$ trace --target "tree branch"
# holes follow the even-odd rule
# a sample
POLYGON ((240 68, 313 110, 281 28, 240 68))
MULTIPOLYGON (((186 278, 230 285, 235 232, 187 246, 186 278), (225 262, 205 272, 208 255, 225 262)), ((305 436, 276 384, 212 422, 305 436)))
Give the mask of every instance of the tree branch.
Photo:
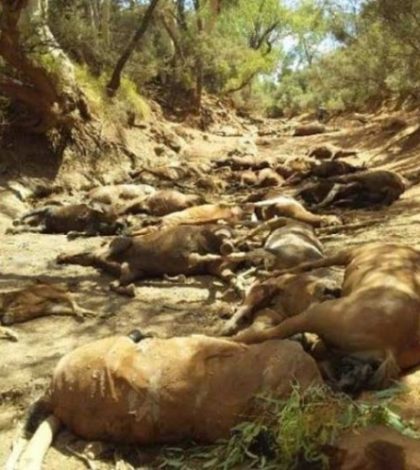
POLYGON ((249 84, 255 77, 259 72, 260 74, 260 70, 259 69, 253 72, 253 73, 241 82, 241 84, 236 87, 232 88, 229 89, 224 92, 224 94, 231 94, 239 91, 249 84))
POLYGON ((111 77, 106 87, 108 96, 114 97, 120 85, 122 71, 129 59, 138 43, 142 38, 146 32, 153 16, 154 11, 159 1, 160 0, 151 0, 138 29, 137 30, 130 41, 117 62, 111 77))

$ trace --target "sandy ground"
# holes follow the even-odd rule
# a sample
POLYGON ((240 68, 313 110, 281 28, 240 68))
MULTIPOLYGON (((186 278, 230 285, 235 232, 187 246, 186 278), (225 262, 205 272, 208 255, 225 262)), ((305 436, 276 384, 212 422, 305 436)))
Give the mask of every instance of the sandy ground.
MULTIPOLYGON (((84 307, 94 310, 97 316, 82 323, 71 317, 46 317, 13 326, 20 338, 19 342, 0 341, 0 465, 4 462, 9 452, 16 426, 29 404, 42 394, 47 385, 52 369, 62 355, 87 341, 118 333, 124 334, 136 327, 162 335, 186 335, 192 333, 214 333, 222 323, 215 306, 224 288, 220 282, 207 277, 189 279, 186 284, 162 280, 151 280, 138 283, 135 299, 124 298, 109 291, 108 284, 111 279, 90 268, 57 265, 54 260, 59 253, 98 246, 103 240, 93 238, 69 241, 63 236, 30 234, 4 235, 0 236, 0 290, 20 286, 40 278, 44 280, 71 282, 77 301, 84 307)), ((284 134, 285 125, 271 122, 272 134, 264 137, 258 149, 260 158, 303 155, 316 144, 330 142, 344 147, 360 149, 359 162, 395 168, 403 172, 412 172, 419 168, 420 148, 412 142, 408 146, 406 137, 384 132, 379 123, 366 126, 349 126, 339 131, 314 137, 294 138, 284 134)), ((346 222, 365 222, 372 225, 350 231, 338 229, 337 233, 319 233, 329 251, 369 241, 393 241, 420 246, 420 185, 414 185, 389 209, 378 211, 346 211, 341 214, 346 222)), ((68 470, 86 468, 86 464, 78 457, 73 455, 74 451, 82 451, 86 443, 63 431, 47 455, 45 469, 68 470)), ((217 135, 207 135, 204 139, 196 133, 186 153, 188 159, 196 158, 200 163, 222 156, 230 149, 243 144, 244 137, 224 137, 217 135)), ((148 462, 148 455, 137 449, 111 446, 105 446, 103 458, 95 461, 95 469, 130 468, 121 459, 131 463, 136 468, 156 468, 148 462)), ((258 141, 257 128, 249 128, 245 140, 258 141)))

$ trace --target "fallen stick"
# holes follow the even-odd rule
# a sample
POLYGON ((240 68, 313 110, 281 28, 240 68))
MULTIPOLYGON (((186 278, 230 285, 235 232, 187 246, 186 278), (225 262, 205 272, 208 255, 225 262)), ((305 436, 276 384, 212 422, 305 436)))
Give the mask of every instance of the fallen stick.
POLYGON ((193 187, 179 183, 176 181, 171 177, 158 170, 159 169, 153 170, 153 169, 145 167, 135 171, 131 176, 132 180, 133 179, 139 176, 143 173, 148 173, 157 178, 159 178, 172 183, 175 186, 181 189, 186 190, 184 189, 192 190, 195 188, 193 187))
POLYGON ((345 234, 326 234, 328 235, 324 235, 318 236, 318 239, 322 242, 339 239, 344 240, 346 236, 345 234))
POLYGON ((375 219, 364 222, 361 222, 342 225, 333 226, 329 227, 324 227, 317 229, 317 233, 328 234, 334 233, 339 231, 354 230, 361 228, 365 228, 376 224, 382 222, 383 222, 387 219, 375 219))

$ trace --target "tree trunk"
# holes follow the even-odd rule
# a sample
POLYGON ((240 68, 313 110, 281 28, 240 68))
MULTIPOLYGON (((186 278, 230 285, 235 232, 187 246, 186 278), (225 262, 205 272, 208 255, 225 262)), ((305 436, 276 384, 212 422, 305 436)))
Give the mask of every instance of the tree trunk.
POLYGON ((93 6, 90 0, 86 0, 84 4, 84 9, 86 17, 89 21, 89 25, 93 31, 96 27, 94 10, 93 6))
MULTIPOLYGON (((196 20, 198 39, 199 43, 210 38, 213 31, 216 25, 218 17, 221 11, 221 0, 212 0, 208 1, 209 15, 206 25, 202 17, 202 5, 200 0, 194 0, 193 2, 196 16, 196 20)), ((204 69, 203 59, 201 55, 201 51, 199 49, 195 62, 195 68, 196 78, 194 98, 194 109, 198 114, 201 110, 202 95, 204 88, 204 69)))
POLYGON ((159 1, 160 0, 151 0, 151 1, 148 7, 138 29, 118 60, 113 72, 110 80, 107 85, 107 92, 108 96, 113 97, 119 88, 121 81, 121 77, 122 71, 139 42, 145 34, 152 19, 154 11, 159 1))
MULTIPOLYGON (((194 111, 199 113, 201 109, 201 105, 203 89, 203 63, 201 55, 201 48, 199 48, 198 53, 196 57, 195 64, 196 79, 194 99, 194 111)), ((201 7, 200 0, 194 0, 194 5, 196 17, 197 30, 198 38, 199 45, 203 39, 204 26, 203 21, 201 17, 201 7)))
POLYGON ((93 14, 95 27, 98 29, 100 28, 100 7, 99 0, 87 0, 90 2, 93 14))
POLYGON ((0 28, 0 55, 10 70, 11 68, 16 76, 4 75, 0 76, 0 91, 13 100, 22 104, 30 111, 31 119, 22 124, 33 131, 38 132, 44 132, 57 126, 71 127, 82 113, 86 119, 86 104, 81 105, 82 98, 76 83, 73 65, 57 43, 47 24, 48 0, 3 0, 0 28), (85 110, 80 113, 81 106, 85 110))
POLYGON ((210 17, 206 28, 206 32, 207 34, 211 34, 217 22, 218 17, 221 12, 222 5, 221 4, 221 0, 210 0, 209 4, 210 8, 210 17))
POLYGON ((103 0, 101 11, 101 32, 104 43, 108 47, 110 43, 110 32, 109 27, 111 16, 111 0, 103 0))
MULTIPOLYGON (((171 46, 172 52, 172 56, 168 63, 171 69, 169 73, 172 79, 172 83, 176 82, 177 69, 179 65, 185 62, 184 52, 182 47, 180 38, 178 34, 177 28, 176 19, 169 15, 166 17, 164 13, 160 13, 159 18, 169 38, 171 46)), ((164 83, 166 83, 166 79, 164 83)))
POLYGON ((188 30, 187 25, 185 9, 185 0, 177 0, 176 3, 177 14, 176 17, 181 30, 186 31, 188 30))
POLYGON ((224 95, 229 94, 235 93, 242 90, 242 89, 251 84, 253 80, 260 72, 259 68, 258 70, 257 70, 253 72, 247 77, 238 85, 234 87, 228 89, 224 91, 224 95))
POLYGON ((35 51, 35 56, 37 56, 40 63, 53 61, 53 63, 48 65, 53 71, 57 75, 56 80, 60 82, 60 87, 72 91, 76 84, 74 66, 57 42, 48 25, 48 18, 49 0, 27 0, 25 9, 23 10, 19 24, 19 28, 21 33, 37 38, 40 44, 40 51, 35 51))
POLYGON ((178 62, 177 58, 179 57, 184 62, 184 54, 181 45, 179 37, 177 35, 176 26, 173 18, 166 18, 164 14, 159 15, 159 17, 163 26, 169 37, 173 51, 173 59, 172 59, 175 64, 178 62))

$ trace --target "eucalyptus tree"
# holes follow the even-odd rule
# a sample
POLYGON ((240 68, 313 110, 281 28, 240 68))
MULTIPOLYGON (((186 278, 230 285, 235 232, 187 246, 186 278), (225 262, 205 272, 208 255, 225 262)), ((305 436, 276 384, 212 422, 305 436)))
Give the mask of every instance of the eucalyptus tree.
POLYGON ((87 105, 79 88, 75 76, 73 63, 57 42, 48 25, 49 0, 3 0, 1 8, 0 25, 0 55, 3 61, 0 79, 0 91, 14 102, 25 108, 26 116, 19 121, 20 125, 35 132, 44 132, 55 127, 71 128, 76 121, 89 119, 89 114, 87 105))

